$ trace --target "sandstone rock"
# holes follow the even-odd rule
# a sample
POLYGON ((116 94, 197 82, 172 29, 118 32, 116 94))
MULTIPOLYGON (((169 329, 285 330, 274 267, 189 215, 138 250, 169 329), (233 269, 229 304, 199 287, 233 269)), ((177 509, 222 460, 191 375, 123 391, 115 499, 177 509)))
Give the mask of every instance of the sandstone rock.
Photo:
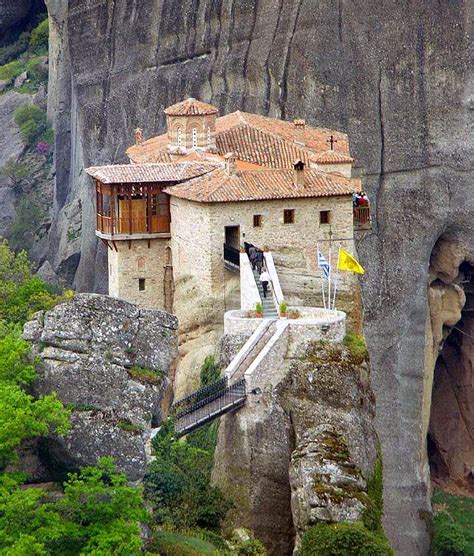
POLYGON ((2 92, 11 84, 11 80, 0 80, 0 92, 2 92))
POLYGON ((231 519, 233 525, 248 527, 265 543, 268 553, 281 556, 292 553, 296 534, 296 541, 304 529, 321 520, 331 522, 359 520, 368 502, 366 480, 372 475, 377 454, 374 424, 374 400, 368 380, 366 363, 356 366, 345 348, 319 345, 313 347, 304 360, 283 360, 277 374, 283 377, 274 387, 264 385, 260 394, 249 393, 246 405, 236 412, 221 419, 213 475, 214 480, 235 497, 238 507, 231 519))
MULTIPOLYGON (((409 4, 343 0, 331 5, 293 0, 289 2, 264 0, 253 4, 222 2, 195 4, 188 0, 181 2, 145 0, 134 6, 132 18, 128 3, 91 5, 61 0, 47 0, 51 17, 52 49, 49 112, 54 118, 56 133, 56 221, 62 218, 61 208, 75 198, 83 199, 83 230, 76 279, 79 289, 105 290, 105 251, 94 235, 94 210, 90 188, 81 170, 86 165, 119 162, 137 124, 144 129, 145 138, 164 130, 162 108, 190 95, 215 103, 224 112, 240 109, 287 118, 304 117, 308 123, 346 131, 374 208, 374 230, 357 247, 366 273, 362 280, 366 335, 371 353, 373 386, 378 399, 378 423, 385 463, 386 523, 397 550, 403 554, 426 553, 430 537, 420 516, 430 508, 422 423, 426 340, 428 265, 432 247, 447 229, 473 244, 473 198, 469 193, 472 182, 472 140, 468 126, 472 94, 469 87, 469 2, 462 0, 458 4, 431 0, 409 4)), ((59 228, 52 224, 50 257, 57 253, 59 228)))
POLYGON ((41 358, 41 365, 35 388, 37 394, 56 391, 62 402, 73 405, 72 430, 68 437, 48 439, 45 443, 50 465, 64 470, 95 463, 98 457, 108 455, 114 457, 120 469, 124 469, 131 480, 141 479, 145 469, 145 443, 152 425, 160 422, 162 414, 162 403, 169 387, 168 371, 177 353, 177 318, 161 311, 143 310, 121 300, 93 294, 78 294, 69 301, 59 304, 51 310, 37 314, 35 319, 24 326, 24 337, 33 343, 33 352, 41 358), (154 369, 160 374, 155 381, 140 376, 139 368, 154 369))
POLYGON ((14 83, 14 88, 16 89, 21 87, 28 79, 28 73, 25 71, 15 78, 14 83))

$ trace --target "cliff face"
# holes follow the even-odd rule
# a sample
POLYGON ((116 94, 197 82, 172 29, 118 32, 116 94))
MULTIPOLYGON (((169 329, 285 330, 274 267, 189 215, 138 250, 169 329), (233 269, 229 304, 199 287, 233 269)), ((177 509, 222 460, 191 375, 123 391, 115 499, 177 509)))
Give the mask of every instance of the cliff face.
POLYGON ((56 125, 56 220, 52 231, 50 257, 56 269, 63 264, 75 270, 79 252, 62 252, 61 243, 71 205, 82 220, 81 257, 74 277, 79 290, 105 289, 105 253, 94 237, 93 195, 82 171, 84 165, 122 161, 125 146, 130 143, 133 129, 140 125, 146 137, 163 130, 162 108, 190 94, 215 103, 222 113, 240 109, 286 118, 305 117, 309 123, 343 130, 350 135, 353 156, 365 173, 365 185, 376 211, 373 232, 357 247, 366 271, 362 285, 365 308, 365 330, 371 354, 373 380, 385 468, 386 527, 395 547, 402 554, 424 553, 429 539, 419 512, 429 508, 423 418, 431 397, 425 383, 428 266, 433 247, 443 232, 472 243, 473 194, 467 190, 473 179, 468 164, 473 152, 467 126, 472 99, 468 87, 468 4, 465 0, 385 3, 375 0, 320 2, 305 0, 164 1, 132 0, 99 2, 47 0, 52 22, 50 110, 56 125))

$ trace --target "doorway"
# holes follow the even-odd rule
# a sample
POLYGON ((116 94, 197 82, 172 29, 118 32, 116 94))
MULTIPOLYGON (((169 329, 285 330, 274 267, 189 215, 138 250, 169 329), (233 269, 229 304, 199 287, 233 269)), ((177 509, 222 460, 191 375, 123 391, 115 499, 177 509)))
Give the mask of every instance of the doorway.
POLYGON ((234 226, 225 226, 225 242, 226 246, 228 246, 238 250, 240 249, 240 225, 234 226))

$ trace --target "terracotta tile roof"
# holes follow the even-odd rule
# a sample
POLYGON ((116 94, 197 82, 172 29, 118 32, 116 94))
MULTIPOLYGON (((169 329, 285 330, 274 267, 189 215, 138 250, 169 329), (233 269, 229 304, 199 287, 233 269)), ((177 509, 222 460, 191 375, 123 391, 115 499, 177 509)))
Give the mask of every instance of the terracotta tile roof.
POLYGON ((169 115, 178 116, 183 116, 206 115, 218 113, 217 108, 207 103, 197 100, 193 98, 189 98, 185 100, 175 104, 169 107, 164 110, 165 114, 169 115))
POLYGON ((347 134, 325 128, 318 128, 307 125, 304 126, 304 131, 300 134, 293 122, 278 119, 245 112, 237 111, 237 112, 218 118, 216 124, 216 130, 218 133, 236 125, 245 124, 290 142, 297 142, 299 147, 317 153, 328 150, 328 140, 331 135, 337 140, 337 146, 340 151, 348 153, 349 149, 347 134), (304 145, 300 145, 301 141, 304 145))
POLYGON ((291 168, 295 159, 302 159, 305 163, 309 163, 309 157, 305 151, 292 143, 245 124, 230 128, 217 134, 216 139, 217 148, 219 153, 235 152, 240 160, 242 160, 270 168, 291 168))
POLYGON ((311 161, 320 164, 334 164, 343 163, 345 164, 352 163, 354 159, 347 154, 336 150, 329 150, 322 153, 318 153, 311 158, 311 161))
POLYGON ((148 163, 167 162, 171 162, 172 158, 167 151, 168 137, 166 133, 152 138, 145 141, 139 145, 133 145, 127 149, 127 154, 132 162, 133 163, 148 163))
POLYGON ((172 196, 197 202, 212 203, 297 198, 340 196, 350 195, 360 189, 360 185, 346 178, 321 172, 311 169, 304 170, 305 180, 303 185, 296 185, 294 179, 294 170, 277 170, 238 171, 230 175, 220 167, 205 175, 175 186, 168 187, 165 191, 172 196))
MULTIPOLYGON (((258 115, 238 111, 216 119, 216 143, 218 152, 221 156, 232 151, 237 152, 239 159, 247 162, 272 168, 291 168, 295 159, 301 159, 307 164, 315 154, 326 152, 328 148, 328 140, 331 135, 336 139, 337 152, 349 156, 349 148, 347 135, 336 131, 323 128, 315 128, 305 124, 304 129, 297 130, 294 123, 258 115)), ((169 155, 167 151, 168 138, 166 134, 148 140, 139 145, 132 146, 126 151, 131 160, 138 163, 155 162, 176 159, 176 155, 169 155)))
POLYGON ((85 170, 89 175, 105 184, 118 183, 145 183, 168 182, 177 182, 191 179, 216 169, 216 164, 201 162, 181 162, 179 163, 141 164, 113 165, 97 167, 91 167, 85 170))

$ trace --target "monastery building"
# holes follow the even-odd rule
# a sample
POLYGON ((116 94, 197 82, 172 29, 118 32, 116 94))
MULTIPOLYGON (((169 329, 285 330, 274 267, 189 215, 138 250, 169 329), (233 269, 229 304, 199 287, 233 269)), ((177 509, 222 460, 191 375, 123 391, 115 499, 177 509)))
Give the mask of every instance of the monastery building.
MULTIPOLYGON (((204 295, 217 295, 226 280, 226 273, 239 270, 239 252, 246 243, 271 250, 277 269, 319 278, 316 255, 317 243, 331 238, 344 240, 344 248, 352 252, 354 231, 367 226, 369 221, 368 207, 354 210, 353 194, 360 191, 360 180, 351 179, 352 162, 347 135, 336 131, 308 126, 303 119, 289 122, 239 111, 219 117, 215 106, 190 98, 166 109, 167 130, 165 134, 143 141, 141 131, 136 129, 135 143, 127 152, 131 164, 93 167, 86 170, 95 179, 97 211, 96 235, 108 246, 109 294, 145 306, 173 311, 174 282, 187 276, 195 276, 204 295)), ((348 288, 353 277, 348 274, 342 279, 341 288, 348 288)), ((285 294, 285 279, 281 286, 285 294)))

